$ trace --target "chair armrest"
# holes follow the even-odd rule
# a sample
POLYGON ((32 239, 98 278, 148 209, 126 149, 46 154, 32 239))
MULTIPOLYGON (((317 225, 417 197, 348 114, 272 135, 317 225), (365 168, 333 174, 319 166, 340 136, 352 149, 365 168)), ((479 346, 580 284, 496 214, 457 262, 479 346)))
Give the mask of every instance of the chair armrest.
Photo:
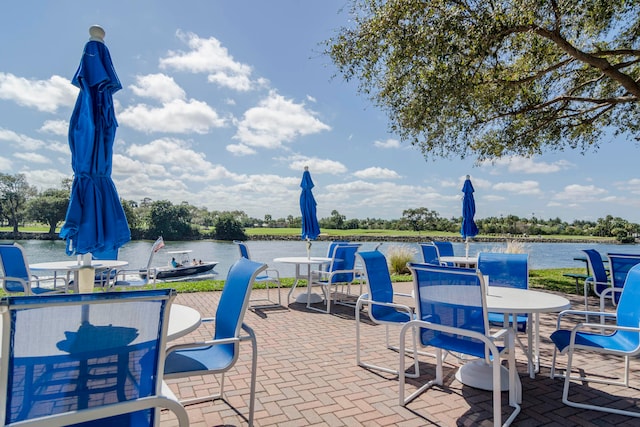
POLYGON ((613 331, 611 330, 618 331, 623 331, 640 332, 640 327, 628 327, 616 325, 610 325, 599 323, 578 323, 572 330, 572 342, 574 342, 573 336, 577 332, 583 329, 595 329, 613 331))
POLYGON ((612 287, 606 288, 608 289, 603 290, 600 296, 602 298, 606 298, 608 294, 621 293, 622 293, 623 289, 624 288, 611 286, 612 287))
POLYGON ((312 272, 312 283, 317 283, 316 280, 323 280, 330 281, 333 276, 341 274, 353 274, 355 279, 357 276, 356 269, 351 269, 349 270, 335 270, 330 272, 317 270, 312 272), (318 273, 318 276, 314 278, 313 273, 318 273))
POLYGON ((560 329, 560 326, 562 318, 567 315, 586 316, 598 316, 608 318, 613 318, 613 319, 617 318, 617 313, 598 311, 574 310, 563 310, 558 314, 557 323, 557 329, 560 329))
POLYGON ((393 295, 396 296, 405 297, 414 298, 414 295, 410 294, 402 293, 398 292, 394 292, 393 295))
POLYGON ((496 330, 492 335, 491 333, 491 338, 494 340, 502 339, 504 335, 509 333, 510 329, 508 328, 502 328, 498 330, 496 330))
POLYGON ((269 268, 264 270, 264 273, 268 275, 272 274, 275 275, 278 280, 280 280, 279 272, 277 269, 269 268))
POLYGON ((242 322, 241 328, 249 335, 241 336, 240 339, 242 341, 249 339, 255 341, 256 336, 254 330, 246 324, 242 322))
POLYGON ((364 298, 358 298, 358 302, 356 305, 358 310, 363 304, 383 306, 393 308, 407 312, 411 317, 413 314, 413 310, 407 305, 390 302, 384 302, 376 301, 364 298))
POLYGON ((185 427, 189 425, 189 421, 187 413, 184 407, 176 400, 174 400, 167 396, 153 395, 134 400, 122 402, 72 411, 49 415, 19 422, 18 425, 22 426, 37 427, 49 427, 55 425, 67 425, 83 423, 94 421, 126 413, 131 413, 146 409, 161 408, 167 408, 177 416, 180 427, 185 427))
POLYGON ((216 345, 237 343, 242 339, 234 337, 221 339, 193 342, 180 344, 176 344, 171 346, 166 349, 166 354, 168 354, 178 350, 182 350, 186 349, 204 347, 216 345))
POLYGON ((0 277, 0 281, 2 282, 3 289, 8 292, 10 292, 6 289, 5 284, 5 282, 9 281, 10 282, 12 281, 19 282, 23 288, 25 295, 29 295, 31 294, 30 289, 28 282, 21 278, 8 276, 2 276, 4 277, 0 277))
MULTIPOLYGON (((495 357, 499 357, 501 353, 494 341, 492 336, 487 336, 478 332, 466 329, 457 328, 439 324, 421 320, 411 320, 403 325, 400 336, 400 342, 403 343, 405 339, 407 330, 414 327, 420 327, 432 330, 453 334, 464 336, 478 340, 484 343, 486 347, 495 357)), ((506 331, 508 338, 509 345, 505 345, 503 349, 510 349, 514 346, 513 342, 513 336, 512 331, 508 328, 504 328, 497 332, 500 335, 506 331)))
POLYGON ((610 281, 604 282, 598 282, 593 280, 593 277, 590 276, 585 279, 584 284, 584 292, 586 293, 588 290, 590 286, 594 288, 594 291, 596 286, 600 285, 604 287, 612 287, 612 285, 610 281))

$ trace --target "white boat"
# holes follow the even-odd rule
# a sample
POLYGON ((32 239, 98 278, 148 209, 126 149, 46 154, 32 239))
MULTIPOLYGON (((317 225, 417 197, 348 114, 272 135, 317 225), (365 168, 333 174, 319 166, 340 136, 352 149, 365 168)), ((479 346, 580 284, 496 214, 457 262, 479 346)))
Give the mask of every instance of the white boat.
MULTIPOLYGON (((172 261, 176 261, 175 265, 171 265, 159 267, 154 268, 156 273, 155 277, 160 280, 187 277, 202 274, 211 271, 219 263, 216 261, 196 261, 195 259, 191 260, 189 256, 192 251, 190 250, 180 250, 178 251, 167 251, 168 254, 174 255, 172 261)), ((146 278, 146 271, 140 273, 140 275, 143 279, 146 278)))

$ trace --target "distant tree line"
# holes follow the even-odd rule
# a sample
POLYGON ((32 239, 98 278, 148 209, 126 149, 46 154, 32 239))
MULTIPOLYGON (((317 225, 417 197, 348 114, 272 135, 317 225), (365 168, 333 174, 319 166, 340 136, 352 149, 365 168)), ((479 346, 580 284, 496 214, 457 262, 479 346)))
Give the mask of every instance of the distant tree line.
MULTIPOLYGON (((166 200, 155 201, 146 198, 140 201, 121 200, 131 231, 132 239, 155 239, 161 235, 167 240, 193 240, 204 238, 223 240, 246 239, 245 229, 254 227, 301 228, 301 217, 289 215, 285 218, 276 218, 266 213, 263 218, 251 217, 241 210, 227 211, 213 211, 184 202, 176 205, 166 200)), ((0 223, 11 226, 14 233, 19 233, 19 228, 34 224, 46 224, 51 238, 56 238, 56 228, 64 223, 71 187, 71 179, 62 180, 59 188, 40 191, 29 185, 24 174, 0 174, 0 223)), ((475 219, 481 235, 527 235, 532 236, 553 235, 615 237, 620 242, 633 242, 640 233, 640 225, 609 215, 596 221, 576 220, 569 224, 559 218, 543 220, 532 215, 526 218, 513 215, 475 219)), ((401 218, 389 220, 373 218, 359 219, 349 219, 334 209, 328 217, 318 219, 321 229, 355 230, 380 229, 387 230, 438 231, 456 232, 460 230, 461 217, 442 218, 437 212, 424 207, 404 210, 401 218)))

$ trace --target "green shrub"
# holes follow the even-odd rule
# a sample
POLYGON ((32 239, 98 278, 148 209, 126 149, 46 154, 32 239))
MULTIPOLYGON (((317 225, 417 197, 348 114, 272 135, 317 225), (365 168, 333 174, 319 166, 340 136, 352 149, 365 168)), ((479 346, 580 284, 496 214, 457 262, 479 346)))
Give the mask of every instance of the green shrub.
POLYGON ((386 256, 391 274, 411 274, 407 267, 407 263, 413 261, 416 253, 416 249, 412 247, 404 245, 395 245, 390 247, 386 252, 386 256))

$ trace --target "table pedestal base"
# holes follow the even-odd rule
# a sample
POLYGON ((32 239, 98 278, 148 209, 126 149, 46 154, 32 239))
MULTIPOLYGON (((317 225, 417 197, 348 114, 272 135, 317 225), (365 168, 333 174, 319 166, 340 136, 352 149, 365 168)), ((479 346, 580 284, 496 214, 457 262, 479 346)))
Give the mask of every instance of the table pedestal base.
MULTIPOLYGON (((493 376, 492 365, 487 363, 483 360, 475 360, 464 364, 464 365, 459 368, 455 375, 455 378, 462 383, 471 387, 491 391, 493 390, 493 376)), ((501 385, 501 390, 505 391, 509 390, 509 374, 508 369, 503 366, 500 367, 501 385)))
POLYGON ((305 304, 309 303, 312 304, 319 303, 323 301, 323 297, 321 295, 313 293, 309 294, 305 292, 300 294, 296 297, 296 302, 299 303, 305 304))

